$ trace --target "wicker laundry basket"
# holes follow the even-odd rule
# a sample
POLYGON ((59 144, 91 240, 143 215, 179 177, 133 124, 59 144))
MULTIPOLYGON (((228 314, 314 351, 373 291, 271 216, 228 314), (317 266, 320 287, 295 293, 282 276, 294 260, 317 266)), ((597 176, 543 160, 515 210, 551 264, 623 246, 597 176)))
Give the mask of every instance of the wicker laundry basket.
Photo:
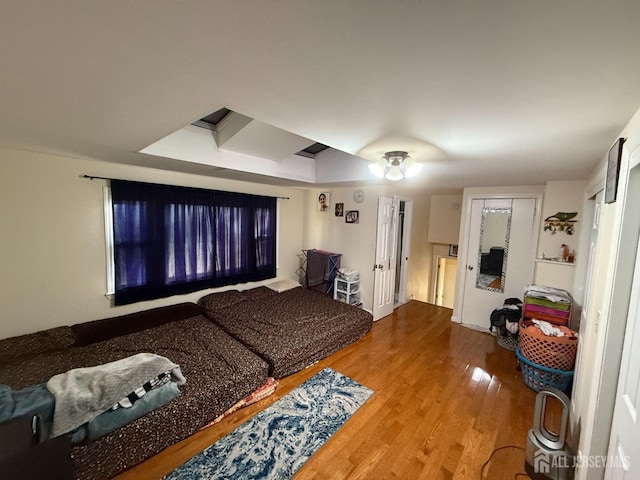
POLYGON ((560 328, 567 335, 563 337, 546 336, 539 327, 532 323, 528 325, 524 322, 521 322, 520 329, 520 348, 522 355, 533 363, 557 370, 566 371, 570 371, 574 369, 578 343, 578 338, 576 333, 567 327, 561 326, 555 328, 560 328))

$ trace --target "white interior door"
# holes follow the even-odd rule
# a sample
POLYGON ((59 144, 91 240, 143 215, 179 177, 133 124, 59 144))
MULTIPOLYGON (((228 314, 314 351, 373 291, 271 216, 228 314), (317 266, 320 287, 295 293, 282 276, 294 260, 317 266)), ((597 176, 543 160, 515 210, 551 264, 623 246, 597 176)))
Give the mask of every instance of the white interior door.
POLYGON ((608 459, 609 463, 605 471, 605 480, 635 480, 640 478, 640 420, 638 416, 640 412, 640 350, 637 346, 640 342, 640 266, 640 242, 637 250, 630 302, 628 311, 623 350, 609 446, 608 459), (632 350, 634 344, 636 348, 632 350))
POLYGON ((374 289, 372 313, 374 321, 393 313, 394 301, 396 262, 397 229, 398 209, 398 202, 390 197, 380 197, 378 205, 376 248, 376 254, 374 267, 374 289))
POLYGON ((496 199, 473 199, 471 205, 469 231, 465 253, 465 258, 460 261, 466 261, 462 307, 461 323, 488 332, 490 325, 489 317, 493 309, 501 307, 505 299, 515 297, 522 300, 525 287, 533 281, 535 264, 534 263, 539 227, 537 198, 500 198, 496 199), (481 275, 481 241, 486 250, 487 239, 490 239, 488 245, 494 243, 501 247, 499 235, 492 236, 488 229, 483 232, 481 228, 484 209, 511 210, 510 226, 508 226, 508 238, 504 244, 506 260, 504 282, 498 290, 489 288, 494 282, 484 284, 481 275))

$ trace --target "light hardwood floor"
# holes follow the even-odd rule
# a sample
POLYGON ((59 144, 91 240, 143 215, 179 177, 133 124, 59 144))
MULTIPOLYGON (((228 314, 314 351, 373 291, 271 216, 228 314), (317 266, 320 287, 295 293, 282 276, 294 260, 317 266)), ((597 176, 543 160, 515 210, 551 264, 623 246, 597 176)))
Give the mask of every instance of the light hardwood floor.
MULTIPOLYGON (((330 367, 372 389, 375 393, 319 451, 296 473, 295 480, 312 479, 481 479, 481 468, 496 448, 511 445, 525 447, 527 432, 532 424, 535 393, 523 384, 514 353, 498 346, 494 337, 450 322, 451 309, 413 301, 396 309, 393 314, 375 323, 371 332, 354 344, 309 368, 281 380, 275 395, 235 413, 218 424, 208 428, 117 477, 121 480, 157 479, 205 448, 324 368, 330 367)), ((521 449, 507 448, 496 452, 486 469, 483 478, 493 480, 514 479, 517 473, 524 472, 524 453, 521 449)))

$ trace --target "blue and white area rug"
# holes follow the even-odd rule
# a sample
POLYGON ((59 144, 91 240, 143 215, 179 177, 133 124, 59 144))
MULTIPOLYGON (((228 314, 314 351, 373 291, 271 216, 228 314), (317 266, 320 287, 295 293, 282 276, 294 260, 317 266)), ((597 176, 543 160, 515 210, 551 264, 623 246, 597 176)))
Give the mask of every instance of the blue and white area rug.
POLYGON ((199 454, 163 478, 172 480, 219 479, 261 479, 282 480, 291 478, 296 472, 366 401, 373 394, 372 390, 329 368, 325 369, 199 454))

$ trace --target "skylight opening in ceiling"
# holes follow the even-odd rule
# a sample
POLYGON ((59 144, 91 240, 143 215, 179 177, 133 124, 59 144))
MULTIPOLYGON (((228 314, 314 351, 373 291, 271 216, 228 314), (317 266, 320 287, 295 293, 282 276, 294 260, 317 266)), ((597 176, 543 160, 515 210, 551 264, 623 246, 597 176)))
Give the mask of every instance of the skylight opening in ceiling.
POLYGON ((222 108, 204 117, 203 118, 192 123, 192 125, 204 128, 215 130, 217 126, 228 114, 232 112, 231 110, 226 108, 222 108))
POLYGON ((295 153, 298 155, 303 156, 310 158, 315 158, 330 148, 330 147, 321 143, 315 143, 295 153))

